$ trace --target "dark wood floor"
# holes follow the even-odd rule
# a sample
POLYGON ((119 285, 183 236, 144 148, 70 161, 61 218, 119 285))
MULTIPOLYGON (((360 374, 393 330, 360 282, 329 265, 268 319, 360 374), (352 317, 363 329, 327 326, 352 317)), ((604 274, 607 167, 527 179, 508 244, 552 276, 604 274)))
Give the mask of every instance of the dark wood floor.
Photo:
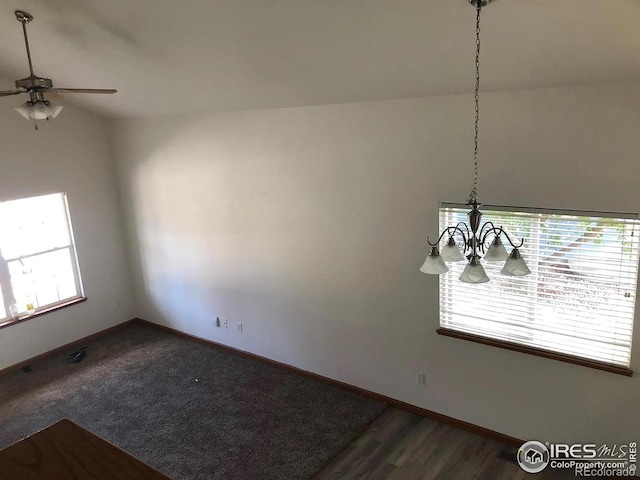
POLYGON ((575 478, 572 474, 548 469, 537 475, 527 474, 517 465, 498 456, 503 451, 515 453, 516 449, 462 430, 394 408, 390 406, 367 430, 315 476, 313 480, 362 479, 414 480, 455 479, 516 480, 534 478, 542 480, 575 478))

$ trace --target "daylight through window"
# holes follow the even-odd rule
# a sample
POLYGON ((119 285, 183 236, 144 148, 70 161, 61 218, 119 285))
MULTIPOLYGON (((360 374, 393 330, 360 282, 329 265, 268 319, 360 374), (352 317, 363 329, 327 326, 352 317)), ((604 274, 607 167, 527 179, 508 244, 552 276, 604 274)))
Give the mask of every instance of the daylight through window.
MULTIPOLYGON (((529 276, 520 277, 500 275, 501 263, 482 262, 491 280, 485 284, 468 284, 457 281, 466 262, 448 264, 451 271, 440 276, 440 324, 442 328, 583 358, 616 366, 629 367, 638 269, 638 239, 640 228, 637 215, 607 214, 531 209, 492 207, 483 208, 484 219, 493 221, 496 226, 502 226, 512 238, 526 240, 521 251, 532 272, 529 276)), ((443 205, 440 210, 440 227, 466 220, 468 207, 443 205)))
POLYGON ((43 196, 3 202, 0 205, 0 315, 9 320, 38 312, 83 296, 82 288, 65 193, 57 193, 43 196))

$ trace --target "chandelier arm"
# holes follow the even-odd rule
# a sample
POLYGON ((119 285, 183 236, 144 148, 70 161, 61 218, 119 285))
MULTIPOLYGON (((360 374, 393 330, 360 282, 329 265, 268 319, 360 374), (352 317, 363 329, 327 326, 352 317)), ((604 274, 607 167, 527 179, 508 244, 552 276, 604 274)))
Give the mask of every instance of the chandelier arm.
POLYGON ((427 236, 427 240, 428 244, 432 247, 438 246, 445 234, 449 234, 451 237, 454 234, 449 232, 452 230, 455 232, 459 232, 462 237, 465 244, 465 250, 466 252, 467 238, 464 232, 457 226, 454 227, 448 227, 443 230, 438 239, 435 243, 432 243, 429 238, 429 236, 427 236))
MULTIPOLYGON (((457 223, 456 228, 460 227, 460 225, 464 226, 464 229, 465 227, 467 233, 467 237, 465 237, 465 241, 466 243, 467 239, 471 237, 471 234, 468 225, 464 222, 458 222, 458 225, 457 223)), ((463 236, 464 238, 464 233, 463 236)), ((465 248, 466 250, 466 247, 465 248)))
POLYGON ((486 221, 482 226, 478 235, 481 243, 483 243, 486 241, 487 237, 490 233, 493 233, 497 236, 505 232, 502 227, 497 227, 490 221, 486 221), (490 227, 484 232, 486 226, 490 227))
POLYGON ((492 233, 497 237, 505 231, 500 227, 495 227, 492 222, 488 221, 490 222, 486 222, 482 226, 480 233, 478 236, 478 242, 480 246, 479 248, 484 256, 487 250, 485 245, 488 235, 492 233), (484 228, 490 223, 490 227, 483 233, 484 228))
POLYGON ((460 222, 454 227, 449 227, 445 230, 449 232, 450 236, 454 236, 453 235, 456 231, 459 232, 462 238, 464 246, 463 253, 467 251, 470 236, 468 227, 465 222, 460 222), (464 226, 467 231, 467 235, 465 235, 465 232, 458 226, 461 224, 464 226), (453 230, 454 232, 453 234, 448 230, 453 230))
POLYGON ((522 239, 518 245, 515 244, 506 232, 506 231, 503 230, 503 232, 508 241, 513 248, 517 248, 517 249, 521 248, 524 244, 524 239, 522 239))

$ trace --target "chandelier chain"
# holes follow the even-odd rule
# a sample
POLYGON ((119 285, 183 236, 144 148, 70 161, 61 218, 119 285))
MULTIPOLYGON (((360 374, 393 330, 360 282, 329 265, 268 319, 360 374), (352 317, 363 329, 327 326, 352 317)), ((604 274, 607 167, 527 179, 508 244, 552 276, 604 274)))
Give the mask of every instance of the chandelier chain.
POLYGON ((480 27, 481 1, 478 0, 476 7, 476 53, 475 66, 476 70, 475 75, 475 93, 474 97, 475 101, 475 120, 474 129, 475 133, 474 138, 474 180, 472 189, 469 198, 468 203, 472 203, 477 201, 478 169, 478 149, 479 127, 479 103, 480 69, 480 27))

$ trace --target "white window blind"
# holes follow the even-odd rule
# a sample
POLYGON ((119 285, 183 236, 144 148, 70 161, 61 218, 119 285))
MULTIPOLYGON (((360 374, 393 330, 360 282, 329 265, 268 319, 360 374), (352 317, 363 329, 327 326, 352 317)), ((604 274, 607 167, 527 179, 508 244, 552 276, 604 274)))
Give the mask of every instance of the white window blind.
MULTIPOLYGON (((638 270, 638 241, 640 226, 637 215, 613 214, 486 206, 483 221, 490 220, 497 226, 502 226, 515 241, 525 240, 524 246, 520 249, 532 273, 525 277, 503 276, 499 272, 504 263, 482 262, 491 281, 483 284, 468 284, 458 281, 466 262, 449 263, 450 271, 440 276, 440 326, 444 328, 629 368, 638 270)), ((440 210, 440 229, 467 220, 468 207, 443 204, 440 210)))

